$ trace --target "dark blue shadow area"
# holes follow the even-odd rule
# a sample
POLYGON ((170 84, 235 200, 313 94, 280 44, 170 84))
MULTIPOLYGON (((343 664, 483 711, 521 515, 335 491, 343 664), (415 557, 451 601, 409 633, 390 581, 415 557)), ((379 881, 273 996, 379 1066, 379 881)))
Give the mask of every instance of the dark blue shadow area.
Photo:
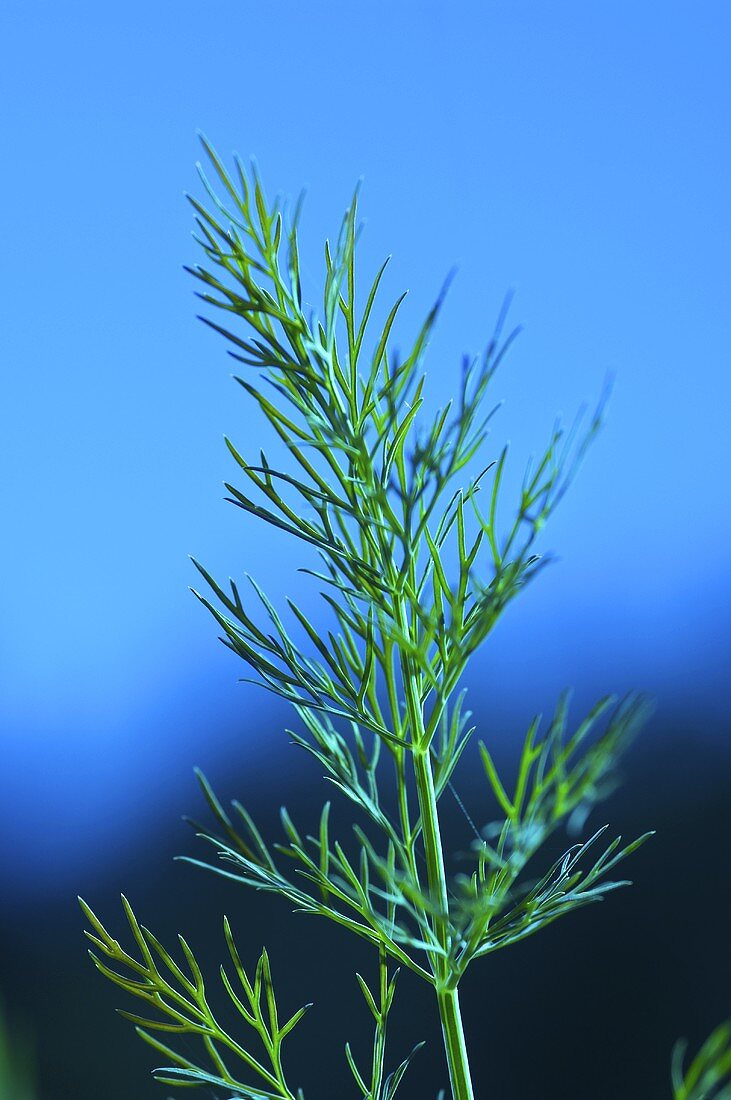
MULTIPOLYGON (((731 814, 727 793, 731 774, 731 755, 718 744, 729 731, 700 729, 692 717, 660 713, 625 761, 623 787, 593 817, 628 837, 654 827, 658 834, 625 867, 636 885, 475 966, 464 985, 464 1006, 478 1089, 486 1082, 503 1098, 535 1095, 602 1099, 668 1097, 668 1051, 681 1033, 696 1043, 728 1012, 729 960, 725 937, 731 910, 727 853, 731 814)), ((288 904, 252 892, 170 859, 181 852, 204 854, 183 825, 155 830, 123 854, 104 852, 104 870, 79 875, 79 888, 124 942, 127 936, 117 894, 123 888, 143 920, 168 944, 183 930, 209 974, 213 1003, 218 1003, 216 970, 226 953, 219 921, 228 913, 246 961, 252 964, 264 942, 269 948, 283 1003, 288 1010, 309 999, 317 1003, 291 1047, 292 1076, 316 1096, 350 1095, 342 1048, 348 1037, 359 1046, 366 1022, 353 971, 369 973, 374 964, 369 951, 318 919, 290 914, 288 904)), ((84 957, 81 916, 66 891, 2 914, 3 997, 35 1037, 42 1080, 41 1100, 142 1097, 160 1095, 146 1073, 159 1059, 134 1038, 130 1025, 114 1016, 113 1007, 131 1007, 95 973, 84 957)), ((315 766, 302 759, 296 781, 279 758, 267 777, 221 757, 210 773, 222 796, 241 796, 269 837, 278 835, 277 807, 283 800, 304 828, 315 827, 317 801, 328 794, 315 766)), ((423 1037, 429 1042, 412 1067, 406 1095, 431 1096, 445 1077, 433 1008, 424 990, 406 974, 399 992, 403 1013, 396 1012, 391 1045, 394 1060, 423 1037)), ((458 784, 470 816, 479 823, 493 812, 469 762, 458 784)), ((443 805, 449 847, 465 850, 471 837, 468 822, 447 793, 443 805)), ((192 781, 184 797, 185 808, 205 817, 192 781)), ((337 805, 335 819, 345 833, 350 811, 337 805)), ((556 836, 547 857, 559 856, 566 842, 556 836)))

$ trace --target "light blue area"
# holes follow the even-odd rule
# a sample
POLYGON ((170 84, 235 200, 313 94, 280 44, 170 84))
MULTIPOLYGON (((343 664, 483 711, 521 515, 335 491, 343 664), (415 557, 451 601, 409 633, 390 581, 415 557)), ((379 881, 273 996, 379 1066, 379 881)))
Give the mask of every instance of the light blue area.
POLYGON ((580 697, 637 684, 657 692, 668 713, 692 713, 699 722, 720 713, 729 634, 728 498, 731 301, 730 8, 724 4, 455 3, 277 4, 219 3, 31 4, 5 0, 0 15, 0 101, 3 105, 1 407, 3 628, 1 642, 6 821, 22 822, 23 848, 9 844, 10 867, 37 876, 34 855, 67 877, 128 819, 130 844, 151 816, 191 805, 189 766, 218 759, 230 745, 233 723, 249 743, 272 725, 264 698, 233 683, 240 671, 214 643, 214 630, 185 589, 194 580, 189 551, 223 575, 251 570, 275 595, 305 592, 292 551, 221 503, 220 481, 234 473, 220 438, 225 430, 249 453, 259 445, 260 424, 233 383, 222 343, 194 321, 193 285, 180 266, 196 260, 183 188, 195 188, 196 128, 202 127, 221 152, 255 153, 269 187, 294 196, 306 182, 307 279, 320 288, 319 240, 334 231, 357 178, 363 175, 364 267, 393 252, 388 292, 411 288, 403 330, 412 333, 454 262, 460 267, 429 361, 436 396, 447 398, 462 352, 484 344, 506 289, 516 288, 513 318, 528 325, 494 389, 507 405, 496 427, 496 443, 510 436, 519 463, 545 440, 555 414, 596 398, 608 370, 617 378, 607 429, 547 537, 563 559, 514 613, 474 679, 486 703, 522 722, 568 681, 581 685, 580 697))

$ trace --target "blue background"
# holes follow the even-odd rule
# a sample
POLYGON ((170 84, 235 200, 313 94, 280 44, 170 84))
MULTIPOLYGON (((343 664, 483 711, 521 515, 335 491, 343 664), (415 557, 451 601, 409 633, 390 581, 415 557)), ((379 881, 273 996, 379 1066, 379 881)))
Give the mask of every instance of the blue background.
POLYGON ((507 402, 495 426, 495 447, 511 438, 516 472, 546 438, 555 415, 595 401, 608 372, 617 378, 606 428, 545 537, 561 559, 512 611, 470 673, 473 708, 483 707, 486 737, 508 739, 571 682, 582 704, 609 690, 638 686, 657 695, 659 708, 651 736, 662 760, 663 722, 692 721, 694 753, 724 747, 730 591, 728 486, 731 317, 731 146, 729 142, 731 9, 722 3, 280 3, 38 4, 5 0, 0 18, 2 282, 2 598, 3 882, 12 882, 4 904, 23 913, 54 895, 66 897, 136 852, 151 828, 191 807, 193 763, 291 782, 299 762, 285 744, 286 712, 235 678, 245 672, 215 641, 215 627, 185 588, 196 581, 189 552, 223 576, 252 572, 273 595, 310 599, 291 548, 222 502, 221 482, 234 474, 222 435, 255 454, 263 427, 231 377, 222 342, 195 320, 194 284, 181 267, 198 259, 184 189, 200 194, 194 171, 199 126, 222 154, 256 155, 269 192, 295 196, 305 184, 305 276, 314 298, 321 287, 321 240, 334 233, 357 180, 363 176, 363 270, 393 252, 387 291, 411 290, 402 325, 405 340, 425 314, 450 266, 460 269, 427 362, 436 398, 449 396, 462 353, 483 347, 507 289, 516 292, 510 316, 526 328, 494 384, 494 396, 507 402))

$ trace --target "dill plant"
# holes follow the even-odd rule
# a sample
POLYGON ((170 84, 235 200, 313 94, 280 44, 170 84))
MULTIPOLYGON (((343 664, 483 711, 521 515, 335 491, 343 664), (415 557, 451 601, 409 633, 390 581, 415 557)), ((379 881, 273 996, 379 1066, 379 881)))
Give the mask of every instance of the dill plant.
MULTIPOLYGON (((469 873, 452 874, 442 840, 439 803, 473 734, 460 685, 466 667, 510 603, 542 569, 535 539, 563 496, 601 422, 601 405, 583 435, 555 427, 540 458, 528 470, 505 523, 502 485, 508 448, 491 455, 479 474, 470 473, 473 459, 483 460, 491 413, 484 405, 492 377, 516 333, 502 334, 504 315, 483 355, 463 362, 456 398, 423 424, 424 355, 444 295, 440 296, 403 357, 391 350, 402 294, 377 327, 372 316, 387 260, 376 274, 359 309, 356 301, 357 195, 347 210, 335 245, 325 244, 324 300, 319 316, 305 306, 300 273, 297 208, 289 220, 280 202, 268 203, 255 167, 248 172, 237 159, 233 177, 204 140, 219 191, 201 174, 210 206, 191 198, 205 264, 187 269, 204 285, 199 296, 225 319, 201 318, 230 343, 230 354, 245 369, 237 381, 287 447, 291 467, 275 470, 262 450, 253 461, 226 439, 242 485, 227 484, 230 500, 243 512, 316 550, 320 564, 312 569, 334 625, 324 632, 290 599, 284 615, 252 579, 245 595, 233 580, 224 588, 196 561, 206 589, 195 594, 216 619, 223 643, 248 665, 254 681, 290 702, 300 726, 291 739, 314 756, 337 791, 354 805, 359 816, 348 844, 332 837, 326 802, 315 835, 303 836, 283 808, 283 839, 269 846, 240 802, 226 810, 202 774, 198 781, 218 826, 200 831, 217 856, 212 863, 189 860, 242 884, 279 895, 304 912, 328 918, 372 946, 378 977, 374 987, 356 974, 374 1028, 370 1065, 358 1065, 349 1045, 345 1047, 356 1095, 365 1100, 392 1100, 414 1052, 391 1070, 385 1040, 400 967, 412 970, 432 991, 440 1020, 452 1099, 469 1100, 476 1095, 463 1028, 458 987, 469 966, 626 884, 611 874, 650 834, 626 843, 606 839, 606 826, 568 847, 561 858, 535 871, 544 842, 561 827, 583 831, 588 812, 614 788, 617 759, 648 713, 644 697, 604 698, 576 725, 570 724, 566 693, 547 724, 535 718, 523 739, 514 783, 500 774, 487 743, 477 747, 490 801, 469 873), (396 798, 383 795, 389 772, 396 798)), ((133 945, 123 948, 83 900, 94 962, 103 975, 144 1004, 147 1014, 123 1013, 166 1062, 154 1075, 168 1086, 206 1085, 241 1100, 305 1100, 285 1074, 282 1046, 310 1005, 281 1020, 266 950, 247 971, 226 918, 223 929, 229 960, 219 974, 246 1037, 231 1034, 210 1007, 203 975, 189 944, 180 936, 178 960, 144 927, 123 897, 133 945), (198 1057, 181 1040, 199 1039, 198 1057)), ((718 1029, 685 1073, 679 1047, 671 1070, 675 1100, 729 1099, 728 1030, 718 1029)))
POLYGON ((0 1100, 37 1100, 35 1061, 31 1047, 25 1034, 14 1027, 7 1021, 3 1007, 0 1002, 0 1100))

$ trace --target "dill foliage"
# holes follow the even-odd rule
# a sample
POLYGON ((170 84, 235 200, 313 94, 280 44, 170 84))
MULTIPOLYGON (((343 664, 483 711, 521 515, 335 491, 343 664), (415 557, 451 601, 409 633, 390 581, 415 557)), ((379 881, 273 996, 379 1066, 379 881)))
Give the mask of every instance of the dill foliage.
POLYGON ((727 1022, 718 1027, 707 1039, 686 1070, 683 1067, 687 1046, 683 1040, 677 1043, 673 1055, 672 1070, 673 1100, 731 1100, 731 1022, 727 1022))
POLYGON ((27 1036, 11 1025, 5 1015, 4 1006, 0 1002, 0 1100, 37 1100, 35 1061, 32 1047, 29 1043, 27 1036))
MULTIPOLYGON (((399 968, 409 968, 431 988, 440 1017, 452 1100, 470 1100, 475 1094, 459 1003, 459 982, 473 963, 627 884, 614 871, 650 834, 625 843, 599 829, 535 872, 545 840, 565 825, 580 835, 590 810, 615 787, 617 759, 648 713, 645 698, 602 699, 579 724, 570 723, 566 694, 547 723, 534 719, 522 742, 516 780, 508 785, 486 744, 479 743, 490 821, 472 847, 470 872, 452 873, 440 832, 440 802, 473 735, 461 682, 470 658, 488 637, 508 605, 544 567, 535 540, 566 491, 601 423, 601 405, 583 433, 555 428, 512 503, 504 504, 505 447, 475 474, 472 459, 482 459, 493 409, 485 405, 490 382, 516 333, 503 334, 504 315, 482 356, 464 361, 453 402, 425 417, 423 359, 444 295, 440 295, 404 356, 391 350, 402 295, 377 326, 372 318, 387 260, 356 304, 357 196, 347 210, 335 245, 325 244, 324 296, 319 317, 305 305, 301 282, 297 208, 290 219, 279 202, 267 202, 258 174, 237 162, 233 177, 204 141, 219 190, 201 173, 210 205, 191 197, 204 264, 188 269, 202 285, 200 297, 219 314, 202 320, 226 339, 243 372, 237 380, 283 442, 291 460, 287 469, 273 469, 263 451, 253 460, 227 439, 239 482, 226 485, 230 501, 244 512, 314 549, 318 560, 312 569, 333 622, 326 632, 293 601, 278 610, 253 579, 244 593, 234 581, 222 586, 196 561, 206 588, 195 594, 215 618, 224 643, 247 664, 250 678, 290 702, 300 724, 292 739, 314 756, 338 792, 355 805, 358 818, 346 843, 332 836, 326 802, 315 835, 303 835, 282 809, 282 839, 269 846, 240 802, 224 809, 203 775, 198 778, 217 828, 200 830, 214 852, 212 863, 190 860, 244 885, 281 895, 298 910, 328 918, 373 946, 378 978, 375 988, 356 975, 374 1031, 370 1065, 359 1065, 346 1047, 355 1092, 362 1100, 392 1100, 414 1052, 392 1068, 385 1046, 399 968)), ((105 976, 144 1004, 147 1014, 124 1013, 166 1062, 155 1076, 169 1086, 207 1085, 239 1100, 305 1097, 285 1076, 282 1047, 308 1006, 280 1020, 267 952, 248 973, 225 920, 229 962, 219 974, 246 1037, 230 1035, 209 1007, 204 980, 192 950, 181 936, 178 962, 138 920, 124 899, 133 947, 124 950, 84 902, 95 964, 105 976), (190 1056, 186 1040, 198 1037, 200 1055, 190 1056)), ((730 1090, 708 1091, 728 1070, 728 1033, 711 1038, 684 1077, 679 1053, 672 1069, 675 1100, 731 1097, 730 1090)))

